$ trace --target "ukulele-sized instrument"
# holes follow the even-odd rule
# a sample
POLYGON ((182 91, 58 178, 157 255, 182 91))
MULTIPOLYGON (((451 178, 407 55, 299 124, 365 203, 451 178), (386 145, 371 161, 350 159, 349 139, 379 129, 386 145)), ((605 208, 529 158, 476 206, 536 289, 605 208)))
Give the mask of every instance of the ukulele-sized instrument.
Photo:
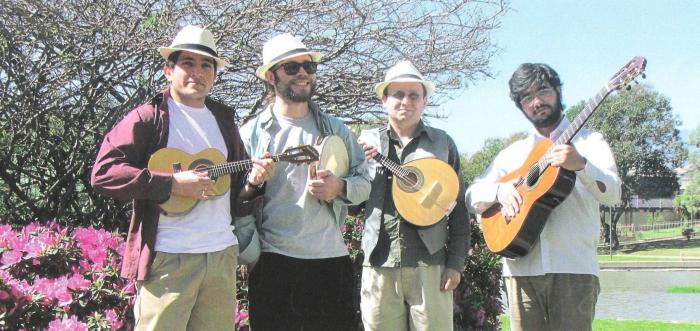
MULTIPOLYGON (((231 162, 226 162, 226 157, 218 150, 214 148, 207 148, 193 155, 175 148, 162 148, 154 153, 149 160, 147 168, 151 171, 174 173, 191 170, 201 172, 208 172, 210 179, 215 180, 215 184, 206 194, 210 196, 220 196, 226 193, 230 188, 230 174, 248 171, 253 167, 253 160, 243 160, 231 162)), ((295 164, 310 163, 318 160, 319 155, 314 147, 307 145, 288 148, 281 154, 269 157, 275 162, 283 161, 295 164)), ((168 200, 160 204, 161 212, 165 215, 171 216, 184 215, 193 209, 199 201, 193 198, 171 195, 168 200)))
POLYGON ((429 226, 438 222, 451 212, 455 206, 459 188, 459 183, 457 175, 453 168, 445 162, 436 158, 425 158, 413 160, 400 165, 379 153, 373 157, 379 163, 389 170, 393 174, 392 183, 392 197, 397 211, 408 222, 418 226, 429 226))

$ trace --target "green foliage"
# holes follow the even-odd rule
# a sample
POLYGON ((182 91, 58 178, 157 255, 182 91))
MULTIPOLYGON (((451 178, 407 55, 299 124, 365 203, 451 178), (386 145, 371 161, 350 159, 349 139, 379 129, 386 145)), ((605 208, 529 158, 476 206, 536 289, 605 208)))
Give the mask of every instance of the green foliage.
MULTIPOLYGON (((674 199, 674 205, 680 208, 686 218, 691 219, 695 217, 700 211, 700 152, 696 151, 690 152, 688 165, 686 169, 689 180, 685 186, 681 194, 678 194, 674 199)), ((700 124, 690 133, 688 142, 691 146, 700 147, 700 124)))
MULTIPOLYGON (((639 84, 629 90, 609 96, 592 116, 586 125, 591 129, 602 134, 611 147, 623 185, 622 194, 623 203, 627 203, 634 195, 645 198, 671 197, 679 188, 678 179, 673 169, 681 166, 688 156, 681 140, 679 130, 680 120, 674 115, 668 98, 639 84)), ((567 110, 566 115, 570 120, 577 116, 585 105, 581 102, 567 110)))
POLYGON ((514 142, 525 138, 527 134, 523 132, 513 134, 506 138, 488 138, 484 143, 483 148, 469 157, 465 157, 461 159, 461 167, 466 188, 472 184, 473 180, 483 172, 493 160, 500 151, 514 142))

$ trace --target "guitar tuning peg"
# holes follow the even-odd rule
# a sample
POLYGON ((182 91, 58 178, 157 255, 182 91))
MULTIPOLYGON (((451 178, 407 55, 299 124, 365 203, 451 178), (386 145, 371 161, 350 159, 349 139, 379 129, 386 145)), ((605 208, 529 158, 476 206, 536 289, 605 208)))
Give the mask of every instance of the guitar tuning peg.
POLYGON ((640 76, 644 79, 646 79, 646 74, 644 73, 640 76))
POLYGON ((625 88, 628 92, 629 91, 631 90, 631 86, 630 85, 626 85, 625 88))

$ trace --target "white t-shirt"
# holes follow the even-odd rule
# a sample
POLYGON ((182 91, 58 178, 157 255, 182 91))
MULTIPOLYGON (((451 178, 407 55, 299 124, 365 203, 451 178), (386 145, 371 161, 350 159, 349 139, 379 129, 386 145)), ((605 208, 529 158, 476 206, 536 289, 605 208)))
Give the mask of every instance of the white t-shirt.
MULTIPOLYGON (((231 224, 230 203, 230 191, 220 196, 204 201, 199 201, 195 207, 185 215, 173 216, 160 215, 155 246, 156 251, 175 253, 199 253, 219 251, 238 243, 231 224)), ((205 148, 216 148, 224 155, 228 154, 227 149, 214 115, 206 108, 194 108, 180 104, 169 98, 168 102, 169 112, 169 130, 167 147, 176 148, 190 154, 195 154, 205 148)))

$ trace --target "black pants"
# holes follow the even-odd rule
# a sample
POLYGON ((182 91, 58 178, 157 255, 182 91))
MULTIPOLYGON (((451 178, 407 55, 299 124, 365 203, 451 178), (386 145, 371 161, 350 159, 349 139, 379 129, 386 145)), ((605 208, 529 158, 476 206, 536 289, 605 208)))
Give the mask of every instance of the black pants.
POLYGON ((272 253, 262 253, 258 262, 251 272, 249 281, 250 329, 255 331, 280 330, 358 330, 358 309, 355 298, 356 279, 349 256, 323 259, 299 259, 272 253))

